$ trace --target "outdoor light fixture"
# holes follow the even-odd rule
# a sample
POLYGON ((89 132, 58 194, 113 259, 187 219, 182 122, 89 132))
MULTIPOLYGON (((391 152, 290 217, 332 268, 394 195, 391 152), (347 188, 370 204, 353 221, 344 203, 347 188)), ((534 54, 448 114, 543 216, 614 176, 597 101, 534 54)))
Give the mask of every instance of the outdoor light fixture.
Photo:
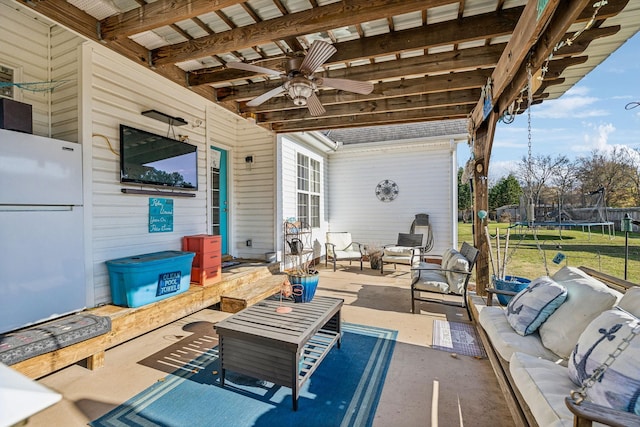
POLYGON ((307 106, 307 100, 313 93, 316 88, 315 84, 307 79, 301 76, 297 76, 284 83, 284 88, 293 101, 296 106, 307 106))

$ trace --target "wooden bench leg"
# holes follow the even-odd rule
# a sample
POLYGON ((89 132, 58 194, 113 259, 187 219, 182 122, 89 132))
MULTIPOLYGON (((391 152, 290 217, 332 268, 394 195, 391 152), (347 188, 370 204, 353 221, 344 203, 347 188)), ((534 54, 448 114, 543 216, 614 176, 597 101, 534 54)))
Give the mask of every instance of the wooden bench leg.
POLYGON ((104 350, 99 352, 88 357, 87 357, 86 361, 87 369, 92 370, 94 370, 100 368, 104 366, 105 358, 105 352, 104 350))

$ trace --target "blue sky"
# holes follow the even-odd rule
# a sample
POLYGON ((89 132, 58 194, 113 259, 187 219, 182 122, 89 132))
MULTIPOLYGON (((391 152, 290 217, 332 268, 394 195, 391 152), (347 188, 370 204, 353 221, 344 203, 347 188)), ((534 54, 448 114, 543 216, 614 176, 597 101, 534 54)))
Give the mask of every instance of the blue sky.
MULTIPOLYGON (((588 154, 595 149, 607 150, 619 145, 640 149, 640 106, 629 110, 624 109, 629 102, 640 102, 640 32, 613 53, 592 71, 558 99, 545 101, 532 107, 532 156, 565 154, 571 159, 588 154)), ((490 165, 490 179, 494 182, 502 176, 506 176, 515 163, 528 154, 527 141, 527 113, 517 116, 512 124, 499 123, 495 134, 490 165)), ((470 150, 464 143, 458 150, 459 163, 462 167, 470 157, 470 150)))

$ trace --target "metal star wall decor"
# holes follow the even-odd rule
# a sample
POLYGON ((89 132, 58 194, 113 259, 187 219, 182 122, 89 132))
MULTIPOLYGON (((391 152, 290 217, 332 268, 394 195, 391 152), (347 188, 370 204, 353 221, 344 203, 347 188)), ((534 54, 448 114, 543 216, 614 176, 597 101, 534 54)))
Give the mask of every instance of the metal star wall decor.
POLYGON ((379 200, 383 202, 390 202, 394 200, 398 196, 399 192, 399 188, 397 184, 393 181, 389 180, 383 180, 376 186, 375 193, 379 200))

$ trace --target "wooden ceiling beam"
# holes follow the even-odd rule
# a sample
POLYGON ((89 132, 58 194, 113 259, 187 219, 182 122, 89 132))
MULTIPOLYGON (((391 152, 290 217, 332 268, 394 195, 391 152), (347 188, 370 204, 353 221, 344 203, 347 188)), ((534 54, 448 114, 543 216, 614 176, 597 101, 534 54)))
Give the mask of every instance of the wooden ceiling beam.
POLYGON ((367 114, 350 116, 334 117, 325 119, 321 117, 312 119, 289 122, 285 122, 274 124, 269 127, 273 131, 281 133, 298 132, 344 128, 348 128, 394 124, 411 123, 440 120, 449 120, 466 118, 471 110, 471 105, 467 108, 460 106, 453 107, 433 108, 429 109, 393 112, 378 114, 367 114))
POLYGON ((384 18, 390 15, 399 15, 427 8, 436 7, 457 2, 453 0, 407 0, 400 2, 396 0, 352 0, 348 2, 343 1, 298 12, 264 21, 248 26, 235 28, 225 32, 200 38, 185 42, 159 48, 152 51, 152 62, 157 65, 180 62, 192 59, 241 49, 270 42, 277 39, 319 32, 384 18))
POLYGON ((246 0, 193 0, 187 1, 159 0, 152 3, 148 3, 141 7, 117 15, 111 16, 100 21, 99 26, 102 40, 114 41, 157 28, 170 25, 180 21, 192 18, 243 2, 246 0))
MULTIPOLYGON (((537 45, 538 56, 542 55, 545 59, 552 53, 555 46, 563 37, 572 24, 591 21, 594 10, 589 0, 568 0, 560 2, 550 0, 538 21, 537 17, 536 2, 528 2, 525 11, 514 32, 514 36, 510 40, 497 67, 494 72, 492 91, 493 106, 496 106, 504 90, 509 86, 509 99, 501 99, 499 104, 508 105, 516 98, 526 82, 526 76, 522 77, 522 67, 529 52, 537 45), (514 87, 515 73, 520 73, 519 81, 520 87, 514 87)), ((600 9, 598 17, 603 19, 617 15, 627 4, 629 0, 612 0, 600 9)), ((480 99, 470 118, 473 129, 477 129, 483 120, 484 101, 480 99)), ((535 69, 539 68, 542 62, 538 61, 539 63, 535 69)))
MULTIPOLYGON (((440 108, 466 104, 470 106, 469 111, 480 95, 481 89, 468 89, 459 91, 450 91, 437 93, 369 100, 344 104, 325 105, 326 113, 322 115, 323 118, 338 117, 349 115, 356 115, 376 113, 384 113, 401 111, 420 110, 430 108, 440 108)), ((257 123, 272 123, 286 121, 304 120, 309 118, 310 114, 306 108, 298 108, 294 110, 276 111, 258 114, 257 123)))
MULTIPOLYGON (((480 88, 485 82, 492 70, 488 69, 440 75, 386 82, 376 84, 372 93, 367 95, 362 95, 344 91, 332 90, 320 90, 318 96, 323 105, 328 105, 349 102, 372 100, 388 97, 394 97, 468 89, 480 88)), ((240 87, 217 89, 217 99, 222 101, 235 100, 247 100, 262 94, 264 89, 257 90, 240 87), (229 94, 224 97, 223 92, 229 94)), ((242 112, 250 111, 256 112, 276 110, 295 107, 288 98, 280 97, 286 101, 286 105, 274 104, 275 100, 268 101, 260 106, 251 108, 241 108, 242 112)), ((249 86, 261 86, 253 84, 249 86)))
MULTIPOLYGON (((411 75, 415 75, 450 72, 466 69, 494 67, 498 60, 505 44, 496 44, 487 46, 431 54, 426 56, 404 58, 394 61, 387 61, 371 64, 331 70, 327 72, 320 72, 315 75, 321 77, 343 78, 359 80, 373 81, 409 75, 406 70, 411 70, 411 75)), ((249 79, 262 76, 259 74, 231 69, 217 68, 216 71, 209 72, 202 70, 195 72, 187 73, 189 84, 195 86, 206 84, 217 84, 249 79)), ((260 62, 263 67, 281 71, 283 63, 283 59, 260 62)), ((327 65, 336 63, 330 60, 327 65)), ((340 44, 336 44, 338 50, 340 50, 340 44)))

